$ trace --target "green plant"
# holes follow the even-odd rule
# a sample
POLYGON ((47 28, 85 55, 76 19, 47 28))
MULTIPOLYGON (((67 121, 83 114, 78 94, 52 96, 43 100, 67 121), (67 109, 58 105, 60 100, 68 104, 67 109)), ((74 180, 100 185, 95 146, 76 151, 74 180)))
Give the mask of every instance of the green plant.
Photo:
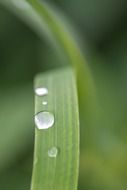
POLYGON ((79 127, 78 104, 76 88, 76 83, 74 75, 71 68, 60 69, 44 73, 38 75, 35 81, 35 89, 38 90, 38 87, 46 87, 48 90, 48 94, 44 96, 40 96, 36 95, 35 104, 36 105, 35 112, 35 117, 43 119, 41 126, 39 121, 39 126, 42 129, 36 127, 35 138, 35 150, 33 171, 32 184, 32 189, 39 189, 37 190, 46 189, 77 189, 78 174, 79 162, 79 127), (51 123, 51 127, 47 129, 48 124, 52 121, 52 117, 54 117, 53 123, 51 123), (46 100, 47 105, 42 106, 42 102, 44 102, 44 105, 46 100), (44 121, 45 125, 43 126, 44 121))
MULTIPOLYGON (((36 129, 35 142, 35 148, 34 165, 32 183, 32 189, 59 189, 77 189, 78 172, 79 148, 79 134, 78 107, 76 94, 78 89, 79 100, 85 112, 86 123, 90 121, 90 116, 95 117, 97 107, 93 82, 92 78, 85 60, 83 55, 74 39, 71 35, 71 33, 67 30, 66 25, 62 24, 61 20, 58 19, 58 15, 53 9, 43 2, 39 2, 38 0, 20 1, 11 1, 5 0, 1 2, 11 10, 19 17, 33 28, 37 33, 40 37, 47 36, 47 40, 49 40, 50 44, 54 46, 55 43, 55 49, 63 55, 62 58, 66 60, 66 62, 72 65, 74 69, 65 69, 63 68, 59 71, 50 72, 50 74, 46 73, 37 79, 39 86, 43 85, 49 85, 50 93, 48 99, 48 105, 47 109, 52 110, 54 105, 55 107, 54 113, 59 117, 55 119, 58 126, 48 132, 43 132, 36 129), (62 157, 54 161, 48 161, 51 159, 47 157, 46 150, 53 144, 60 149, 62 157), (51 180, 49 184, 49 178, 53 179, 51 180), (49 80, 51 84, 47 84, 49 80), (61 108, 58 106, 62 104, 61 108), (63 123, 62 129, 60 128, 63 123), (72 70, 74 70, 72 75, 72 70), (43 169, 40 168, 43 166, 43 169), (65 169, 65 165, 67 166, 65 169)), ((40 98, 38 98, 36 102, 36 114, 42 110, 40 98)))
MULTIPOLYGON (((66 20, 56 8, 45 2, 40 0, 0 0, 0 4, 5 6, 0 11, 0 48, 2 53, 0 57, 0 61, 5 64, 0 64, 0 83, 1 87, 0 98, 0 181, 0 189, 8 190, 9 189, 29 189, 32 171, 33 139, 33 97, 34 95, 32 85, 33 76, 39 72, 35 78, 35 84, 34 88, 35 92, 39 87, 47 88, 48 92, 43 96, 39 96, 35 93, 35 120, 40 116, 46 126, 40 126, 43 128, 50 124, 50 129, 38 129, 38 125, 36 122, 35 133, 35 147, 33 173, 31 189, 77 189, 78 175, 79 173, 79 189, 98 190, 126 190, 126 161, 127 155, 126 146, 127 140, 126 136, 127 132, 126 127, 127 122, 126 115, 126 97, 127 93, 126 86, 126 59, 126 34, 122 35, 122 41, 117 39, 113 45, 114 37, 110 36, 112 40, 107 47, 107 38, 104 39, 107 49, 104 56, 104 49, 100 50, 102 58, 96 53, 93 58, 93 51, 90 55, 91 64, 87 65, 84 53, 77 42, 76 38, 69 26, 66 20), (5 7, 10 10, 5 12, 5 7), (79 114, 80 116, 80 128, 79 125, 79 114)), ((108 14, 105 10, 106 16, 110 22, 105 21, 102 13, 106 8, 101 7, 101 0, 98 7, 98 1, 94 1, 94 10, 98 10, 94 19, 89 19, 89 14, 87 19, 92 28, 96 28, 99 26, 99 33, 94 29, 94 35, 99 36, 98 40, 101 41, 103 35, 108 33, 107 24, 114 27, 115 19, 115 15, 119 16, 116 6, 114 11, 114 4, 110 3, 116 0, 105 1, 109 13, 112 7, 113 18, 109 19, 112 14, 108 14), (97 20, 102 22, 98 26, 97 20), (102 31, 105 31, 102 36, 102 31)), ((80 4, 74 8, 78 17, 80 13, 76 10, 81 9, 83 13, 82 17, 85 24, 84 18, 88 13, 86 6, 85 10, 80 1, 67 2, 68 7, 70 3, 75 5, 80 4)), ((86 5, 87 1, 81 1, 86 5)))

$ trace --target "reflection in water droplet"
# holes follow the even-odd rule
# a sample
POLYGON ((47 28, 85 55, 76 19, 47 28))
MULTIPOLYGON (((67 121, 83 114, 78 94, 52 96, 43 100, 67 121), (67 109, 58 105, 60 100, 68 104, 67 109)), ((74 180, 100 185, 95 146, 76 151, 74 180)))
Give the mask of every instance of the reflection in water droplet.
POLYGON ((43 105, 47 105, 49 103, 47 101, 43 101, 42 103, 43 105))
POLYGON ((52 158, 56 158, 58 154, 58 148, 57 147, 53 147, 49 149, 48 152, 48 156, 52 158))
POLYGON ((43 96, 48 94, 48 89, 44 87, 40 87, 35 89, 35 94, 39 96, 43 96))
POLYGON ((54 122, 54 115, 52 113, 48 112, 39 112, 39 113, 35 115, 35 123, 38 129, 47 129, 53 126, 54 122))
POLYGON ((18 8, 24 10, 25 10, 30 8, 30 4, 25 0, 12 0, 14 5, 18 8))

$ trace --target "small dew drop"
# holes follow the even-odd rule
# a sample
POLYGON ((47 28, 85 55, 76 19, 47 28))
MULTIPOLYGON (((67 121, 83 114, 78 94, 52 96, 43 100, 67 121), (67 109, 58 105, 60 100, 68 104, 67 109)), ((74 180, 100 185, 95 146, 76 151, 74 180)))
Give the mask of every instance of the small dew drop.
POLYGON ((35 89, 35 94, 39 96, 44 96, 48 94, 48 89, 44 87, 40 87, 35 89))
POLYGON ((39 113, 35 115, 35 123, 38 129, 47 129, 52 127, 54 123, 54 115, 52 113, 48 112, 39 112, 39 113))
POLYGON ((43 101, 42 103, 43 105, 47 105, 49 103, 47 101, 43 101))
POLYGON ((24 10, 26 10, 30 8, 30 4, 25 0, 12 0, 14 5, 18 8, 24 10))
POLYGON ((49 149, 48 152, 48 156, 51 158, 56 158, 58 154, 58 148, 57 147, 53 147, 49 149))

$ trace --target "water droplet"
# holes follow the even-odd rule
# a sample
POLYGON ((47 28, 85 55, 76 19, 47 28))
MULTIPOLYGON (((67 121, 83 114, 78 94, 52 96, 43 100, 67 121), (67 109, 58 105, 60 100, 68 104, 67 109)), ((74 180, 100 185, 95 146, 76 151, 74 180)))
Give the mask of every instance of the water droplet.
POLYGON ((39 96, 43 96, 48 94, 48 89, 44 87, 40 87, 35 89, 35 94, 39 96))
POLYGON ((35 123, 38 129, 47 129, 53 126, 54 122, 54 115, 52 113, 48 112, 39 112, 39 113, 35 115, 35 123))
POLYGON ((49 103, 47 101, 43 101, 42 103, 43 105, 47 105, 49 103))
POLYGON ((30 8, 30 4, 25 0, 12 0, 14 5, 18 8, 24 10, 25 10, 30 8))
POLYGON ((53 147, 49 149, 48 152, 48 156, 52 158, 56 158, 58 154, 58 148, 57 147, 53 147))

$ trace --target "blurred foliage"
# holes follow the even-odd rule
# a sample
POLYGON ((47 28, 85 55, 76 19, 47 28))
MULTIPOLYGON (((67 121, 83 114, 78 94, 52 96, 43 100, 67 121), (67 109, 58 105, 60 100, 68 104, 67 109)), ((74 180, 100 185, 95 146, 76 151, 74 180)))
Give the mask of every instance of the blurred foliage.
MULTIPOLYGON (((79 190, 83 189, 92 190, 125 190, 127 185, 127 148, 127 103, 126 99, 127 95, 127 89, 126 85, 127 81, 127 26, 126 22, 127 16, 127 2, 123 0, 90 0, 72 0, 68 1, 57 0, 51 1, 49 3, 53 4, 69 18, 74 25, 76 30, 80 33, 79 41, 84 48, 94 79, 97 90, 101 113, 99 120, 94 126, 90 127, 84 124, 81 115, 81 156, 80 167, 79 190)), ((30 29, 9 12, 0 6, 0 104, 1 108, 0 113, 0 189, 6 190, 11 189, 28 189, 30 185, 31 172, 32 166, 33 138, 34 130, 32 117, 34 112, 33 99, 33 91, 32 87, 33 79, 36 73, 54 68, 63 65, 60 60, 45 41, 41 41, 30 29)))

